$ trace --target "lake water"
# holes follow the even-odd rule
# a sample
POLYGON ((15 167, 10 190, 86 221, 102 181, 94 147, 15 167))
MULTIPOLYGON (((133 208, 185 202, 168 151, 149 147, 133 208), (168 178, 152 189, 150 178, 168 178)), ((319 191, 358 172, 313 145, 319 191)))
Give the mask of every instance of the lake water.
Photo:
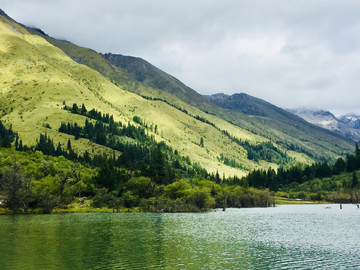
POLYGON ((355 205, 343 205, 343 209, 339 210, 339 205, 286 205, 269 208, 229 209, 224 212, 220 211, 204 213, 166 213, 162 214, 146 213, 103 213, 0 216, 0 269, 360 269, 360 212, 355 205))

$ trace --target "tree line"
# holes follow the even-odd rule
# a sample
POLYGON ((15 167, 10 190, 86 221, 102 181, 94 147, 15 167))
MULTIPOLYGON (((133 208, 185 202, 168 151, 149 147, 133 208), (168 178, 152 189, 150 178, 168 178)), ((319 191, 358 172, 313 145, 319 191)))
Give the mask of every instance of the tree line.
MULTIPOLYGON (((205 118, 198 115, 194 116, 190 115, 197 120, 212 126, 221 132, 226 136, 232 141, 241 146, 247 151, 247 158, 253 161, 258 162, 262 160, 272 163, 284 165, 294 160, 291 157, 287 156, 286 152, 282 151, 275 146, 270 141, 261 143, 255 145, 246 140, 244 141, 233 136, 226 130, 222 130, 216 126, 216 125, 205 118)), ((64 108, 72 113, 83 115, 96 120, 99 120, 105 123, 114 123, 113 117, 108 114, 102 114, 98 111, 94 109, 88 112, 84 104, 83 103, 81 107, 74 103, 72 107, 65 106, 64 108)), ((229 166, 240 168, 238 165, 233 162, 223 157, 220 157, 220 161, 229 166)), ((144 123, 140 117, 134 115, 133 120, 147 130, 148 126, 144 123)), ((188 112, 178 107, 168 103, 162 99, 143 96, 145 98, 151 100, 158 100, 163 101, 170 105, 187 114, 188 112)), ((157 125, 155 125, 155 133, 157 133, 157 125)), ((79 138, 77 132, 74 137, 79 138)), ((151 125, 150 130, 154 131, 151 125)), ((200 142, 200 145, 204 146, 204 144, 200 142)))
POLYGON ((142 129, 129 126, 123 127, 119 125, 112 127, 113 122, 109 116, 109 124, 102 123, 99 116, 97 128, 91 128, 90 120, 83 128, 71 123, 62 126, 63 131, 74 133, 79 131, 80 137, 91 135, 86 130, 93 131, 96 140, 96 129, 104 133, 106 138, 114 132, 118 135, 129 136, 138 141, 138 143, 125 145, 122 153, 119 157, 102 155, 91 155, 86 151, 80 154, 73 150, 70 138, 66 145, 57 144, 46 134, 40 134, 39 138, 34 146, 25 146, 11 128, 2 128, 2 138, 7 134, 11 134, 6 145, 10 152, 11 144, 15 143, 15 152, 24 153, 21 157, 16 153, 11 161, 2 162, 0 157, 0 164, 9 164, 0 168, 0 191, 3 205, 15 213, 28 213, 30 209, 42 209, 42 213, 51 213, 55 207, 66 208, 73 202, 76 195, 90 197, 91 207, 109 207, 115 209, 122 207, 137 207, 145 211, 197 211, 217 207, 235 207, 269 206, 273 205, 273 196, 268 190, 261 191, 252 188, 223 185, 223 181, 218 172, 210 174, 196 163, 191 163, 189 157, 183 157, 164 143, 158 143, 144 133, 142 129), (144 157, 133 167, 128 164, 140 156, 144 157))
POLYGON ((353 154, 347 154, 345 158, 340 157, 332 164, 325 160, 321 162, 317 162, 311 165, 306 165, 298 164, 288 169, 284 169, 282 166, 276 171, 270 168, 267 170, 254 170, 240 180, 240 185, 248 185, 259 189, 266 188, 275 191, 283 192, 287 193, 292 192, 294 197, 299 195, 303 200, 306 196, 306 191, 308 194, 313 193, 308 199, 314 199, 321 200, 325 198, 331 201, 338 201, 340 196, 343 201, 353 202, 353 197, 354 191, 357 195, 359 187, 356 171, 360 169, 360 151, 357 143, 355 143, 355 150, 353 154), (327 195, 332 194, 332 197, 327 195))

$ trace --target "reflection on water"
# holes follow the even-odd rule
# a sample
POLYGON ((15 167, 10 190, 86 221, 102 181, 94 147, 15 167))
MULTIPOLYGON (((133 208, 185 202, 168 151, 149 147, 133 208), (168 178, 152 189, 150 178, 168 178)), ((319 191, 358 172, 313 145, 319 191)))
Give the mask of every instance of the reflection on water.
POLYGON ((106 213, 14 216, 0 216, 0 269, 176 269, 356 269, 360 269, 360 217, 360 211, 353 205, 345 205, 341 211, 337 205, 292 205, 273 208, 229 209, 222 211, 203 213, 169 214, 137 213, 106 213))

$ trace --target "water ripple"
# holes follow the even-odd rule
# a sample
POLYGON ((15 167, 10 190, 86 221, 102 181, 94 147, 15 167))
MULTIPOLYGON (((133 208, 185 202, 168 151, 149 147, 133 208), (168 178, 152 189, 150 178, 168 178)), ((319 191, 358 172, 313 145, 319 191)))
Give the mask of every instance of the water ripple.
POLYGON ((45 215, 15 216, 0 216, 0 269, 320 269, 360 269, 360 250, 358 233, 360 229, 360 212, 352 205, 344 205, 342 211, 334 207, 325 210, 325 205, 296 205, 271 208, 237 209, 205 213, 165 214, 138 213, 45 215))

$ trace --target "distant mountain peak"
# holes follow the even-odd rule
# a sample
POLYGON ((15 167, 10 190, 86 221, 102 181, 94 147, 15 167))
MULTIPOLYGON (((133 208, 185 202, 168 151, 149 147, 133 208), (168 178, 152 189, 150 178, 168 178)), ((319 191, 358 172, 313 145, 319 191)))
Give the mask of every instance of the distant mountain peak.
POLYGON ((354 114, 355 113, 350 113, 343 116, 339 117, 339 120, 342 122, 355 129, 360 129, 360 115, 354 114))
POLYGON ((247 115, 264 116, 268 116, 268 113, 270 106, 272 110, 278 110, 279 108, 265 101, 247 94, 245 93, 236 93, 232 95, 228 95, 221 93, 216 94, 205 96, 208 100, 217 105, 223 108, 227 109, 240 111, 247 115))
POLYGON ((288 111, 297 115, 310 123, 321 127, 342 135, 355 141, 360 141, 360 131, 356 129, 360 129, 360 117, 358 119, 355 115, 350 115, 344 116, 340 118, 335 117, 331 112, 323 110, 308 109, 304 108, 294 109, 288 111), (359 128, 355 128, 358 126, 359 128))
POLYGON ((305 108, 302 108, 298 109, 291 109, 287 111, 294 113, 294 114, 311 115, 312 115, 316 117, 317 116, 336 118, 330 111, 328 111, 320 109, 313 109, 305 108))
POLYGON ((211 100, 212 99, 224 99, 229 97, 230 96, 223 93, 215 93, 217 94, 209 95, 204 95, 207 99, 211 100))

